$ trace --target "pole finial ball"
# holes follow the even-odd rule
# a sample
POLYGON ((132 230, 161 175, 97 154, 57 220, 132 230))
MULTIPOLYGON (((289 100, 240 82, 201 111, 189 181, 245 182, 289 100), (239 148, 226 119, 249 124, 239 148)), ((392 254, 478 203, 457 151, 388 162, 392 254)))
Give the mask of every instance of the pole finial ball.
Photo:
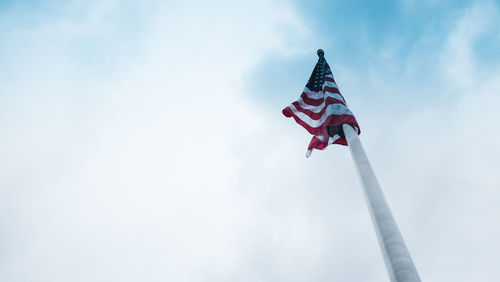
POLYGON ((318 49, 317 52, 318 57, 323 57, 324 55, 324 51, 322 49, 318 49))

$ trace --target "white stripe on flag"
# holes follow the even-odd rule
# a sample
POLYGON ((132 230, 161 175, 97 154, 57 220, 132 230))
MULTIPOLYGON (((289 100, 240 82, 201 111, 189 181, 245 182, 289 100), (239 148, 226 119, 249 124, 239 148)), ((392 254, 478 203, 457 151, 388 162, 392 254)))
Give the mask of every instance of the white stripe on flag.
MULTIPOLYGON (((307 104, 303 99, 301 96, 297 101, 299 103, 300 107, 306 110, 308 110, 314 113, 322 112, 321 111, 325 105, 326 98, 325 96, 325 101, 323 101, 323 103, 317 106, 307 104)), ((331 97, 337 100, 342 101, 343 101, 342 97, 339 95, 335 93, 330 93, 328 92, 326 96, 329 97, 331 97)))
POLYGON ((341 104, 332 104, 328 105, 326 110, 325 112, 320 119, 316 120, 313 119, 304 113, 297 110, 293 104, 292 104, 290 105, 289 106, 290 110, 300 119, 311 127, 316 128, 321 126, 326 120, 330 115, 339 115, 346 114, 354 116, 352 112, 343 105, 341 104))
POLYGON ((329 81, 325 80, 325 82, 323 88, 326 86, 329 87, 337 88, 338 90, 338 85, 337 87, 336 83, 329 81))
POLYGON ((327 98, 324 96, 329 96, 334 98, 345 102, 341 95, 337 93, 326 91, 317 91, 319 92, 308 90, 310 89, 305 88, 303 92, 305 93, 308 98, 317 100, 320 99, 327 98))

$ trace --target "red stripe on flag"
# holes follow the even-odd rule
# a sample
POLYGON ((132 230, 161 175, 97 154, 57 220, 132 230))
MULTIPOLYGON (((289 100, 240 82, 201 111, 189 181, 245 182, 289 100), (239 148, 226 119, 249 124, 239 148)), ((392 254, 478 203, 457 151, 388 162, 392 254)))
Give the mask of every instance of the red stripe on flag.
POLYGON ((325 86, 323 89, 324 92, 328 92, 340 94, 340 92, 337 88, 333 87, 325 86))
POLYGON ((325 81, 326 81, 334 82, 335 84, 335 81, 332 77, 326 76, 325 77, 325 81))
POLYGON ((331 97, 328 97, 325 101, 325 103, 321 111, 316 113, 310 110, 305 109, 301 107, 298 101, 296 101, 292 103, 298 111, 299 111, 309 116, 311 119, 318 120, 324 115, 329 105, 336 104, 340 104, 344 106, 346 105, 342 101, 335 99, 331 97))
POLYGON ((315 135, 326 135, 326 126, 339 126, 343 124, 349 124, 354 127, 358 129, 358 134, 360 133, 359 126, 355 120, 354 116, 346 114, 339 115, 333 114, 329 115, 326 119, 325 122, 318 127, 313 127, 301 119, 293 113, 289 107, 287 107, 281 112, 287 117, 293 117, 295 121, 306 129, 310 134, 315 135))
MULTIPOLYGON (((329 139, 326 140, 328 141, 322 141, 318 138, 315 136, 314 135, 308 146, 308 150, 310 151, 314 149, 322 150, 326 148, 329 144, 329 139)), ((346 139, 344 138, 339 138, 334 141, 330 144, 337 144, 347 146, 348 144, 346 139)))
MULTIPOLYGON (((303 92, 300 96, 306 104, 313 106, 320 106, 325 100, 325 96, 327 100, 328 98, 335 99, 335 98, 327 95, 329 94, 324 94, 324 96, 323 97, 318 99, 310 98, 306 92, 303 92)), ((342 103, 345 107, 345 99, 342 98, 344 97, 339 93, 335 93, 338 94, 343 100, 342 103)), ((336 99, 336 100, 341 101, 337 99, 336 99)))

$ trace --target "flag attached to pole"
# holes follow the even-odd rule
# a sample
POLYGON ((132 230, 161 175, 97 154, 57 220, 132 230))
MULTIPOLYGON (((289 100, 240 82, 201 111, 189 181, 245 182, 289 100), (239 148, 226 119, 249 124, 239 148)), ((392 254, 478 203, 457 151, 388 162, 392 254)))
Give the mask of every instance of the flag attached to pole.
POLYGON ((342 124, 350 124, 360 135, 360 128, 353 114, 348 108, 345 101, 339 90, 329 66, 325 59, 323 50, 319 49, 317 53, 319 57, 318 61, 303 91, 298 100, 292 103, 281 112, 287 117, 293 117, 297 123, 303 126, 309 133, 313 135, 307 150, 306 156, 309 157, 314 149, 322 150, 330 144, 335 144, 348 145, 342 129, 342 124))

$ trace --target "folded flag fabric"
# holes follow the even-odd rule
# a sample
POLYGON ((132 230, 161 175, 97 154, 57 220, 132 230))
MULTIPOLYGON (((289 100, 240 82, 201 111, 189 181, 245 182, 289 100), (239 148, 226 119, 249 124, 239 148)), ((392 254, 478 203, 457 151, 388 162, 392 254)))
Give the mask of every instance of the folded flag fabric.
POLYGON ((339 90, 329 66, 324 57, 324 52, 320 49, 318 52, 319 59, 303 91, 298 100, 293 102, 282 111, 286 117, 293 117, 297 123, 303 126, 309 133, 313 135, 307 150, 306 157, 310 156, 313 149, 317 149, 322 150, 330 144, 335 144, 348 145, 343 133, 342 124, 350 124, 360 135, 360 128, 353 114, 348 108, 344 99, 339 90))

